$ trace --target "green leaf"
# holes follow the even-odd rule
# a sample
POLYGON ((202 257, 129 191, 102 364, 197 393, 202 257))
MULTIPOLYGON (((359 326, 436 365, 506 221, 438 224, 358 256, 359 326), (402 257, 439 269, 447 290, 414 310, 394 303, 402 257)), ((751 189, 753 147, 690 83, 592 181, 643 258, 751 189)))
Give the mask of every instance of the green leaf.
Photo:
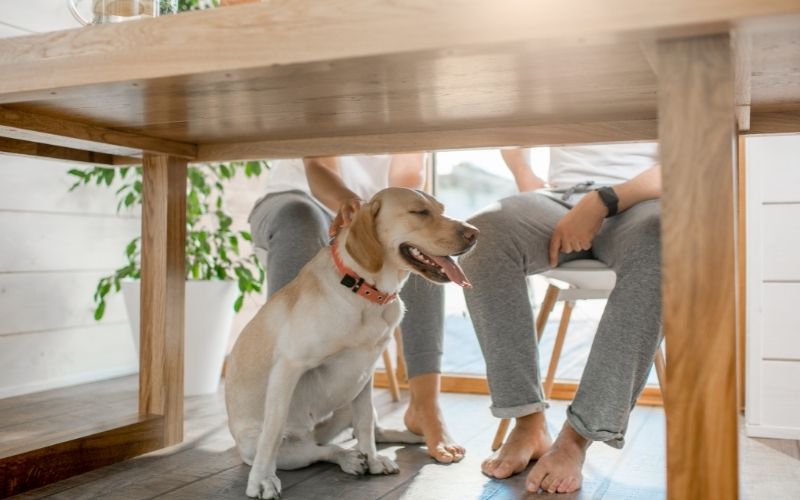
POLYGON ((136 250, 137 245, 138 241, 138 238, 134 238, 136 239, 131 240, 126 247, 125 253, 128 258, 129 258, 133 255, 136 250))
POLYGON ((244 298, 244 294, 240 294, 237 298, 234 304, 234 310, 235 312, 239 312, 241 310, 243 303, 244 298))
POLYGON ((250 232, 245 231, 241 231, 240 234, 242 238, 249 242, 252 242, 252 238, 250 232))
POLYGON ((261 161, 249 161, 246 163, 245 172, 246 176, 249 177, 257 176, 261 174, 261 161))
POLYGON ((103 169, 103 171, 102 175, 106 185, 110 186, 112 183, 114 178, 115 172, 114 174, 114 169, 109 168, 107 169, 103 169))
POLYGON ((104 315, 106 303, 104 303, 106 302, 101 300, 95 310, 94 315, 94 319, 97 321, 101 320, 104 315))

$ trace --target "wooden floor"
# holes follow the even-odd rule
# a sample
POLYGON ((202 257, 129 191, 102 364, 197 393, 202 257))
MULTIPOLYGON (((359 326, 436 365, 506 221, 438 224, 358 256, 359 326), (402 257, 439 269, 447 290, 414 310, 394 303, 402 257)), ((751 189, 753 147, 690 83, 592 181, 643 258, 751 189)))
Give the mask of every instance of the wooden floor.
MULTIPOLYGON (((183 444, 122 463, 91 472, 15 497, 20 498, 84 499, 102 498, 129 499, 243 499, 249 467, 240 462, 227 429, 222 395, 186 398, 186 439, 183 444)), ((384 477, 355 477, 344 474, 335 465, 321 464, 297 471, 280 472, 285 499, 339 498, 344 499, 509 499, 524 497, 524 474, 505 481, 492 480, 480 474, 479 463, 487 454, 498 421, 489 414, 487 397, 458 394, 443 394, 442 399, 444 410, 453 434, 468 448, 467 457, 459 464, 444 466, 433 463, 422 448, 414 446, 389 446, 382 450, 401 465, 401 474, 384 477)), ((584 488, 574 495, 552 495, 564 499, 656 499, 664 497, 664 417, 661 408, 640 407, 632 414, 625 450, 616 450, 604 445, 595 445, 589 450, 584 488)), ((0 401, 0 457, 3 449, 26 440, 32 441, 65 425, 87 424, 87 420, 113 417, 115 412, 128 413, 135 406, 136 378, 127 377, 56 392, 43 393, 0 401)), ((743 490, 746 498, 772 500, 800 498, 800 443, 795 441, 743 439, 743 490)), ((399 427, 405 403, 391 403, 386 392, 379 390, 376 401, 383 423, 399 427)), ((551 430, 555 432, 563 421, 566 403, 556 401, 550 414, 551 430)))

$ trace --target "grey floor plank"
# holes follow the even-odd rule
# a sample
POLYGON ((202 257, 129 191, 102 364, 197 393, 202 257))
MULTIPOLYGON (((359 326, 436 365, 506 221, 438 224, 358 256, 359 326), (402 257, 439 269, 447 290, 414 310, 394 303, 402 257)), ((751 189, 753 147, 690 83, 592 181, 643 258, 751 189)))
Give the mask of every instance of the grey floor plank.
MULTIPOLYGON (((395 458, 401 467, 401 474, 384 477, 351 477, 330 464, 321 464, 295 471, 279 471, 286 499, 345 498, 349 499, 416 500, 480 499, 505 500, 529 497, 524 487, 527 471, 506 480, 494 480, 480 474, 480 462, 490 454, 490 444, 499 421, 490 415, 488 396, 442 394, 442 406, 454 437, 467 447, 467 455, 461 463, 448 465, 436 464, 421 446, 382 446, 382 452, 395 458)), ((241 463, 228 430, 222 395, 186 399, 186 441, 180 445, 84 474, 22 495, 17 498, 46 498, 62 500, 113 498, 128 500, 157 498, 243 500, 249 467, 241 463)), ((639 407, 632 414, 625 450, 617 450, 597 443, 588 450, 584 487, 573 495, 538 495, 530 498, 587 499, 659 499, 664 497, 665 471, 664 415, 661 408, 639 407)), ((742 497, 751 500, 800 499, 800 447, 797 441, 742 438, 742 497)), ((384 389, 376 392, 376 404, 384 426, 402 427, 408 393, 401 402, 392 402, 384 389)), ((564 421, 567 402, 554 402, 548 413, 548 423, 551 433, 557 433, 564 421)), ((131 390, 130 380, 105 382, 102 394, 113 394, 115 383, 118 390, 131 390)), ((41 406, 46 400, 37 395, 34 402, 41 406)))

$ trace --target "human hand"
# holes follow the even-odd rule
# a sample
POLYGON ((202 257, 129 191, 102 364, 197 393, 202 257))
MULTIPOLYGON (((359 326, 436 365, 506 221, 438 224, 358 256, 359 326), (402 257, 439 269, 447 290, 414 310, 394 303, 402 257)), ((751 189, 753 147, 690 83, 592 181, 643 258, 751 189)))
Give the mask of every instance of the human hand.
POLYGON ((347 227, 351 224, 356 213, 364 202, 361 198, 348 198, 341 203, 338 212, 329 229, 329 237, 335 237, 341 229, 347 227))
POLYGON ((559 253, 571 253, 590 249, 594 238, 600 229, 604 218, 609 211, 596 192, 591 192, 582 198, 580 202, 571 209, 557 224, 551 237, 549 253, 550 266, 557 267, 559 253))
POLYGON ((546 187, 546 183, 541 179, 533 174, 533 173, 529 171, 515 176, 515 179, 519 192, 525 192, 538 190, 546 187))

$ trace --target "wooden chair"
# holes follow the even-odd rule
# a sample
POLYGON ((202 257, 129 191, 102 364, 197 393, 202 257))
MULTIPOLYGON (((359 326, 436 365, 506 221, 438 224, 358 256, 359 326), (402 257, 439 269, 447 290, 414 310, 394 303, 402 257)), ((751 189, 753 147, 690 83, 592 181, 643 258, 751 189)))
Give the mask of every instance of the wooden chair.
MULTIPOLYGON (((549 316, 557 302, 565 302, 547 373, 543 385, 544 397, 549 398, 552 391, 558 364, 575 302, 579 300, 607 299, 616 284, 616 274, 601 261, 590 259, 571 261, 541 275, 550 282, 535 324, 538 339, 540 340, 549 316)), ((665 390, 665 358, 660 346, 654 360, 657 375, 662 394, 665 390)), ((492 450, 496 450, 502 445, 510 423, 510 419, 502 419, 492 444, 492 450)))

